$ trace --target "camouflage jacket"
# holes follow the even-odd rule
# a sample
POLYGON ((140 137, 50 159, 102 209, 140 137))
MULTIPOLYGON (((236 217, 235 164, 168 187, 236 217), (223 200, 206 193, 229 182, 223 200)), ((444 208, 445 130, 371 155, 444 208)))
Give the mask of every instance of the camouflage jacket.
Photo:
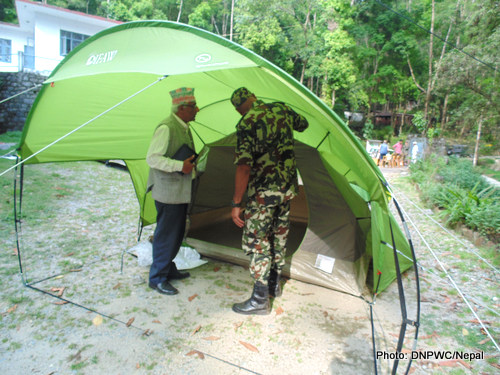
POLYGON ((296 163, 294 151, 294 143, 293 130, 303 132, 308 126, 308 122, 303 116, 298 114, 285 104, 279 102, 267 103, 257 100, 247 114, 241 118, 236 127, 237 142, 235 164, 239 165, 243 164, 251 166, 251 172, 247 192, 248 198, 257 200, 260 204, 273 205, 295 196, 298 190, 296 163))

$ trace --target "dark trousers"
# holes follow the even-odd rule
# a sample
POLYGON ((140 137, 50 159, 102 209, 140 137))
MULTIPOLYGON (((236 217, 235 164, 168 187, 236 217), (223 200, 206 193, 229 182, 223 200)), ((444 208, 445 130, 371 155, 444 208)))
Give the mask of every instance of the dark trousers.
POLYGON ((157 225, 154 233, 153 246, 153 262, 150 269, 149 278, 149 283, 153 285, 157 285, 168 279, 169 272, 173 271, 176 264, 172 262, 179 250, 184 236, 186 221, 187 210, 188 204, 166 204, 156 201, 155 204, 157 211, 157 225))

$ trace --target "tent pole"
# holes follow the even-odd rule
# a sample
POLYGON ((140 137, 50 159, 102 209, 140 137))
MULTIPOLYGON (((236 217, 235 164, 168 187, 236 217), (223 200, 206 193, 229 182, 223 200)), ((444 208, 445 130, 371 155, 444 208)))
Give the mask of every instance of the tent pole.
MULTIPOLYGON (((412 324, 416 327, 415 330, 414 341, 412 350, 416 350, 419 331, 420 319, 420 308, 421 310, 420 301, 421 301, 420 294, 420 288, 418 266, 416 256, 413 244, 409 230, 405 219, 401 209, 396 199, 393 196, 393 201, 402 221, 406 236, 409 243, 413 260, 415 276, 417 299, 417 305, 416 320, 412 324)), ((408 374, 412 363, 412 359, 410 358, 407 368, 405 373, 408 374)))
MULTIPOLYGON (((389 215, 389 225, 391 233, 391 238, 392 240, 394 257, 397 279, 399 297, 402 317, 402 321, 400 331, 396 352, 397 354, 401 353, 402 348, 406 331, 407 317, 407 313, 405 297, 404 290, 402 282, 401 273, 398 256, 396 248, 393 230, 391 220, 389 215)), ((392 370, 392 374, 395 375, 397 372, 399 361, 398 357, 396 357, 392 370)))
MULTIPOLYGON (((20 241, 20 237, 19 233, 21 230, 22 199, 23 186, 24 168, 24 164, 20 165, 19 184, 19 210, 17 206, 18 202, 17 195, 17 176, 18 168, 16 167, 14 171, 14 181, 13 185, 14 189, 13 193, 14 197, 13 212, 14 210, 14 222, 16 238, 16 243, 18 259, 20 273, 23 284, 26 285, 27 283, 24 276, 22 262, 20 241)), ((19 157, 17 157, 16 162, 19 162, 19 157)))
POLYGON ((379 374, 378 373, 377 364, 376 350, 375 333, 374 325, 373 308, 373 303, 369 303, 370 309, 370 317, 371 323, 372 337, 373 355, 374 365, 374 369, 375 375, 379 374))

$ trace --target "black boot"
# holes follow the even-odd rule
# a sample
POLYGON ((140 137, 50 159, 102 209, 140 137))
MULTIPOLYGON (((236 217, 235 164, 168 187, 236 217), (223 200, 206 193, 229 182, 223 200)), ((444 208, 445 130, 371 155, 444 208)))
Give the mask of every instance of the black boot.
POLYGON ((280 281, 281 279, 281 273, 278 273, 275 269, 271 269, 268 283, 269 287, 269 295, 275 298, 280 297, 282 294, 282 290, 280 281))
POLYGON ((247 315, 266 315, 270 313, 269 291, 268 286, 260 282, 256 282, 253 289, 252 296, 247 300, 243 302, 234 304, 232 308, 234 312, 247 315))

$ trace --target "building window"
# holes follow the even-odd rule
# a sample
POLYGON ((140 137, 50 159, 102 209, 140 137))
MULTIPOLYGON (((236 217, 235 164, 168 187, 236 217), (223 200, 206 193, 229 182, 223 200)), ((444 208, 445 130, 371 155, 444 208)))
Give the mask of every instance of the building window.
POLYGON ((60 52, 61 56, 65 56, 72 50, 77 47, 80 43, 90 37, 87 35, 61 30, 60 33, 60 52))
POLYGON ((3 39, 0 38, 0 61, 4 62, 11 63, 11 53, 12 55, 11 46, 11 40, 3 39))

